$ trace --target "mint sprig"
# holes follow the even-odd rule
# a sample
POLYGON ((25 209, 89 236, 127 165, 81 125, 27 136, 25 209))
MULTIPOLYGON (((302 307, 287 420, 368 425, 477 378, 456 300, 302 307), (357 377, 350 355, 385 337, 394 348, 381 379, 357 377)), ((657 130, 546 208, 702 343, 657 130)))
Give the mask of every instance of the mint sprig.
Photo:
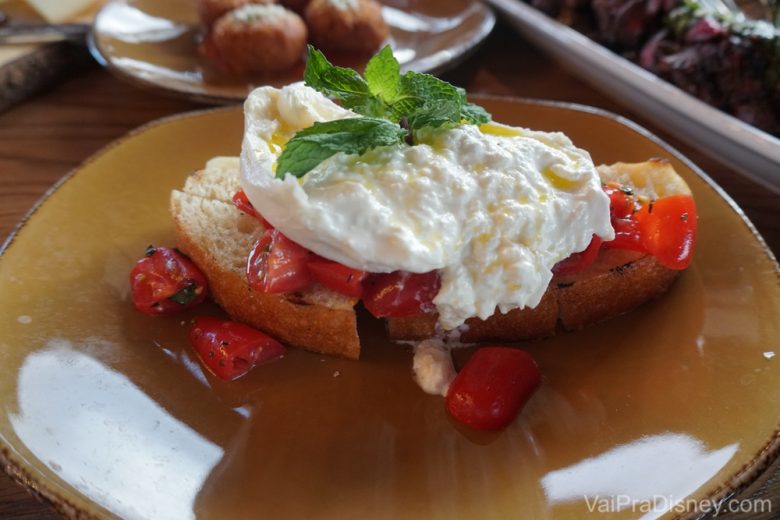
POLYGON ((298 178, 335 153, 361 154, 375 147, 396 145, 406 141, 414 144, 417 131, 424 128, 448 128, 463 124, 482 124, 490 121, 490 115, 482 108, 467 101, 465 91, 430 75, 411 71, 401 74, 400 66, 387 45, 367 63, 364 78, 354 70, 332 65, 321 52, 310 46, 304 77, 305 84, 326 95, 340 101, 342 105, 363 116, 325 123, 318 123, 297 133, 287 144, 277 163, 276 177, 283 178, 289 172, 298 178))
POLYGON ((277 161, 277 177, 284 178, 278 172, 291 173, 297 177, 302 176, 323 161, 336 153, 343 152, 347 154, 362 154, 373 148, 380 146, 389 146, 401 143, 406 136, 406 130, 388 120, 373 118, 349 118, 321 123, 314 123, 314 125, 299 132, 288 142, 284 151, 277 161))

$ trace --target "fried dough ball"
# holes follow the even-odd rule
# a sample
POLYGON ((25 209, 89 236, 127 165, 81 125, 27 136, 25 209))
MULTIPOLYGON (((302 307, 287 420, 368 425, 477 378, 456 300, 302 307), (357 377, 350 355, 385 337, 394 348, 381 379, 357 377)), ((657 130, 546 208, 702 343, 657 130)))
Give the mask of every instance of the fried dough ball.
POLYGON ((330 50, 363 53, 372 53, 385 41, 389 34, 389 29, 382 16, 381 7, 375 0, 311 0, 305 12, 305 18, 310 30, 312 39, 317 46, 330 50))
POLYGON ((289 69, 301 60, 306 47, 307 37, 307 29, 300 16, 277 4, 250 4, 229 12, 217 20, 213 26, 210 38, 220 62, 227 71, 237 75, 261 74, 289 69))
POLYGON ((219 18, 228 12, 247 4, 264 4, 275 3, 277 0, 198 0, 198 11, 201 22, 206 28, 210 28, 213 23, 219 18))

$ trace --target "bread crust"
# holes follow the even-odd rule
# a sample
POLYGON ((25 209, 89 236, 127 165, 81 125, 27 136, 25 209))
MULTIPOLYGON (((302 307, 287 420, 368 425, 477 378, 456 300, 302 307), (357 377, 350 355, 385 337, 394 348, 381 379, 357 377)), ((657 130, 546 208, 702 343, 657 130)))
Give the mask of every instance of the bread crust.
MULTIPOLYGON (((460 330, 459 340, 467 343, 489 341, 516 341, 548 337, 555 333, 558 316, 557 290, 554 285, 550 285, 537 306, 533 308, 514 309, 505 314, 498 312, 486 320, 475 318, 468 319, 460 330)), ((407 340, 420 340, 433 337, 436 331, 437 313, 422 315, 387 319, 388 334, 392 339, 407 340)))
POLYGON ((177 247, 194 261, 207 277, 212 298, 233 318, 251 325, 281 341, 286 344, 320 353, 335 355, 350 359, 359 359, 360 349, 354 306, 355 300, 340 301, 338 306, 328 306, 316 303, 316 290, 310 293, 267 294, 252 290, 246 280, 244 273, 220 260, 217 252, 208 250, 186 224, 180 206, 180 197, 188 195, 173 191, 170 203, 170 211, 174 219, 177 247))
POLYGON ((559 311, 559 324, 563 330, 572 331, 631 311, 637 307, 664 294, 681 273, 662 266, 654 257, 648 255, 629 262, 614 265, 604 272, 585 271, 574 282, 563 279, 556 280, 559 311))
MULTIPOLYGON (((467 320, 460 336, 461 341, 469 343, 489 341, 516 341, 542 338, 554 335, 558 329, 570 331, 626 313, 666 292, 680 273, 660 265, 652 256, 621 250, 603 250, 594 264, 584 271, 572 276, 557 276, 552 281, 539 305, 533 308, 515 309, 505 314, 497 312, 486 320, 475 318, 467 320)), ((436 313, 428 315, 388 319, 388 332, 391 339, 402 340, 423 339, 434 335, 437 317, 436 313)))

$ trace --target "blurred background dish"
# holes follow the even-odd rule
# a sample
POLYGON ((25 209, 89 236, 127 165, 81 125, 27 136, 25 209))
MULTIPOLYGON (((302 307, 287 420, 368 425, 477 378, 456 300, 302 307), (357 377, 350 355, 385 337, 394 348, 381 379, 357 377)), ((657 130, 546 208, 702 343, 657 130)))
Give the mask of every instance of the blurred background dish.
POLYGON ((620 100, 626 105, 693 146, 705 149, 735 169, 768 187, 780 192, 780 139, 745 123, 738 119, 707 104, 618 55, 575 30, 551 18, 520 0, 488 0, 530 41, 542 48, 565 66, 596 87, 620 100))
MULTIPOLYGON (((187 0, 115 0, 107 3, 95 18, 94 29, 89 43, 94 56, 115 73, 140 85, 162 89, 184 95, 191 99, 208 102, 225 102, 243 100, 251 89, 260 85, 279 86, 302 79, 303 62, 284 71, 246 77, 230 75, 199 53, 198 47, 204 35, 204 30, 199 21, 195 3, 187 0)), ((439 72, 454 64, 488 35, 496 21, 491 10, 481 3, 467 0, 396 0, 382 2, 382 15, 389 28, 389 36, 386 41, 392 46, 403 70, 414 70, 422 72, 439 72)), ((327 56, 339 65, 359 66, 366 58, 356 54, 336 53, 327 56)))

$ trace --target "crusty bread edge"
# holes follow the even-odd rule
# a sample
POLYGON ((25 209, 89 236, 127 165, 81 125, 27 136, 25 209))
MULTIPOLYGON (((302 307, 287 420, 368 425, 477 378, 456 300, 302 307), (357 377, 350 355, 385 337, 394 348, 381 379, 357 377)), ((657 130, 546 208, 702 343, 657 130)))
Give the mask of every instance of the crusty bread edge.
MULTIPOLYGON (((558 330, 571 331, 630 312, 641 305, 664 294, 677 278, 680 272, 666 268, 650 255, 613 266, 604 272, 592 273, 570 280, 554 277, 539 305, 533 308, 515 309, 505 314, 497 313, 485 320, 470 318, 460 330, 459 340, 466 343, 493 341, 516 341, 538 339, 554 335, 558 330)), ((436 313, 418 316, 387 319, 388 334, 392 340, 418 340, 434 336, 437 317, 436 313)))
POLYGON ((336 309, 309 303, 300 295, 290 293, 282 295, 261 293, 251 289, 242 274, 222 267, 214 254, 205 249, 184 231, 173 196, 170 202, 170 211, 174 221, 177 247, 192 259, 204 273, 209 281, 211 297, 233 318, 253 326, 286 344, 319 353, 335 355, 350 359, 358 359, 361 354, 354 308, 336 309))

